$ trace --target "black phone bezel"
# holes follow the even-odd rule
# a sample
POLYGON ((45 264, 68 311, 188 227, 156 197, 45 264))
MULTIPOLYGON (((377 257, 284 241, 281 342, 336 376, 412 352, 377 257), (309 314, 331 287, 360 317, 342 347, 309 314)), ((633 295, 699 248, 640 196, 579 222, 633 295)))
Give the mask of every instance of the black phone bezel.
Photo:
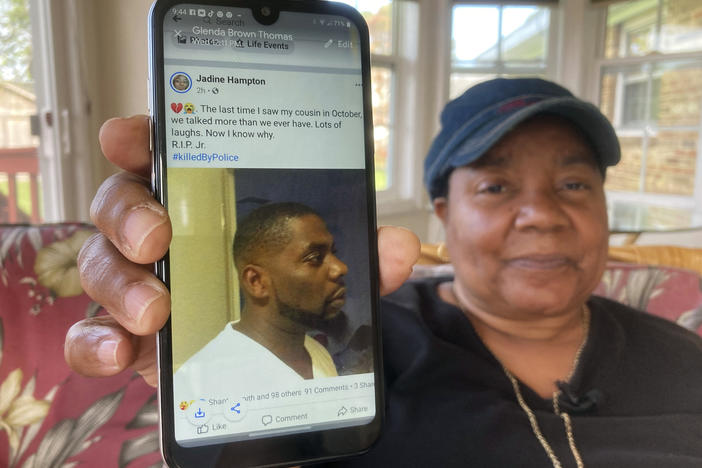
MULTIPOLYGON (((159 363, 159 403, 161 422, 160 438, 162 455, 170 467, 243 466, 284 466, 332 460, 364 453, 376 442, 380 435, 384 420, 384 407, 382 357, 378 280, 377 275, 371 282, 372 321, 375 331, 373 338, 376 403, 376 415, 370 423, 363 425, 195 447, 184 447, 175 442, 174 431, 172 381, 171 326, 170 318, 158 334, 157 352, 159 363)), ((177 5, 225 6, 257 9, 265 4, 258 0, 212 0, 193 2, 178 0, 157 0, 152 6, 149 17, 149 38, 150 110, 153 126, 153 150, 152 189, 156 198, 167 208, 166 180, 165 93, 164 85, 163 20, 170 9, 177 5)), ((342 16, 350 20, 360 31, 365 144, 369 259, 371 271, 378 272, 374 174, 374 152, 370 73, 370 54, 368 28, 362 16, 354 9, 344 4, 311 0, 271 0, 264 2, 278 13, 284 11, 342 16)), ((156 275, 170 288, 169 273, 169 253, 155 264, 156 275)))

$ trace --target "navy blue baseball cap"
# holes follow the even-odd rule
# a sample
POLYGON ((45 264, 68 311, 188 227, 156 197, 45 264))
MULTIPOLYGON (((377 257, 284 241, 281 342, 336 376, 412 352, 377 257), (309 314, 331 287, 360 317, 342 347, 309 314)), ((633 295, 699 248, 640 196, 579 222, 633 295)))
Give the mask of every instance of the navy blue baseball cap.
POLYGON ((606 167, 617 164, 620 159, 620 148, 617 136, 611 124, 596 106, 575 97, 571 92, 559 85, 545 80, 533 78, 523 78, 509 79, 499 78, 475 85, 459 97, 447 104, 441 115, 441 130, 434 140, 425 160, 424 169, 424 181, 431 199, 447 194, 449 174, 456 168, 467 165, 479 159, 508 132, 522 122, 535 115, 544 113, 563 117, 581 130, 594 149, 601 172, 605 173, 606 167))

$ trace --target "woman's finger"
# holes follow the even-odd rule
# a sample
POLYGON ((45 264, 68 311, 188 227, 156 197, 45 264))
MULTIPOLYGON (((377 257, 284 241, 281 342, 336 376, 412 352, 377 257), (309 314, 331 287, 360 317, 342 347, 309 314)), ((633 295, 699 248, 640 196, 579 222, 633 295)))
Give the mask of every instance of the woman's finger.
POLYGON ((380 295, 387 295, 399 288, 410 275, 413 267, 420 255, 420 242, 418 238, 413 232, 401 227, 384 226, 378 229, 378 243, 380 278, 380 295))

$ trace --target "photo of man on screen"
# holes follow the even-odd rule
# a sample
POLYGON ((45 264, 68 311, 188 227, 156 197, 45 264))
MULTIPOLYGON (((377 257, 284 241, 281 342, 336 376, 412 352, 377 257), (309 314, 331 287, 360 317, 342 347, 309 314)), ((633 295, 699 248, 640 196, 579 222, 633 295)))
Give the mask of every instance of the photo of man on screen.
POLYGON ((195 371, 201 364, 228 357, 241 356, 245 362, 255 362, 258 369, 281 380, 292 379, 296 380, 337 376, 337 369, 332 358, 323 345, 308 335, 309 331, 322 329, 341 314, 346 300, 346 288, 343 281, 349 267, 335 255, 334 240, 323 219, 311 208, 303 204, 287 202, 266 204, 254 210, 238 223, 234 239, 234 259, 243 301, 239 321, 227 324, 222 331, 183 365, 176 373, 176 377, 195 371))

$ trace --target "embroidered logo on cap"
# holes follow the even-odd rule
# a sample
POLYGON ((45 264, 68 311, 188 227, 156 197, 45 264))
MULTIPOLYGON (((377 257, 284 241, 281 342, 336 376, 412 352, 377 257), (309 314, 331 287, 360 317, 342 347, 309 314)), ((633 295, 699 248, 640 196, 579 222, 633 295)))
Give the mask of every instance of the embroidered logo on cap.
POLYGON ((524 98, 526 97, 521 97, 514 100, 508 102, 500 106, 497 110, 497 114, 503 114, 511 112, 521 108, 523 108, 543 100, 543 98, 539 97, 532 97, 524 98))

